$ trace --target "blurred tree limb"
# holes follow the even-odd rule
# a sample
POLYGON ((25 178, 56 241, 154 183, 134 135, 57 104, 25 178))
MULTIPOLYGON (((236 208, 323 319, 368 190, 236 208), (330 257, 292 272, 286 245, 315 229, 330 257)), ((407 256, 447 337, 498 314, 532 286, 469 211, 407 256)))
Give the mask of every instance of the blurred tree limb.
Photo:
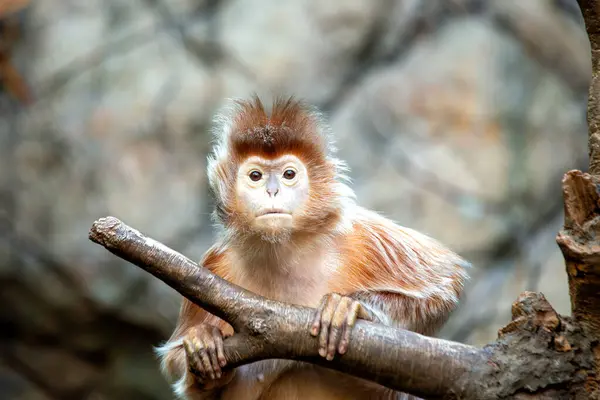
POLYGON ((0 17, 4 17, 22 10, 24 8, 30 4, 30 0, 2 0, 0 3, 0 17))
POLYGON ((598 75, 598 54, 600 42, 600 4, 595 0, 579 0, 592 48, 593 77, 589 95, 588 116, 590 135, 590 172, 570 171, 563 178, 565 222, 556 239, 565 258, 569 281, 573 317, 559 316, 540 293, 524 292, 513 305, 512 321, 500 330, 496 341, 480 348, 423 336, 412 332, 363 321, 355 325, 352 342, 346 354, 329 362, 318 356, 316 340, 307 333, 312 309, 269 300, 226 281, 166 246, 147 237, 113 217, 102 218, 94 223, 90 232, 90 239, 115 254, 152 274, 195 303, 230 323, 237 333, 226 341, 226 356, 231 367, 269 358, 295 359, 320 365, 377 382, 391 388, 424 397, 452 399, 556 398, 599 399, 600 393, 600 234, 600 115, 597 97, 600 93, 598 75))
POLYGON ((0 82, 7 93, 18 101, 23 104, 31 104, 33 97, 29 86, 22 75, 14 65, 12 58, 12 53, 13 49, 23 33, 20 18, 23 11, 29 4, 29 0, 0 0, 0 82))

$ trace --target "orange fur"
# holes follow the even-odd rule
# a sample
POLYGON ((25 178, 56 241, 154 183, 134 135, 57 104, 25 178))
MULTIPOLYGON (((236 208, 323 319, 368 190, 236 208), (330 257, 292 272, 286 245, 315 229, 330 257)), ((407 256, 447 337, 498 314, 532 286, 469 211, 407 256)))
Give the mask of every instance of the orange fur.
POLYGON ((250 101, 237 101, 240 110, 234 120, 231 134, 229 138, 233 157, 238 160, 242 160, 252 155, 260 155, 266 158, 273 158, 284 153, 293 154, 302 158, 308 163, 323 164, 326 145, 322 138, 312 133, 316 130, 316 122, 311 116, 307 108, 301 103, 290 98, 286 100, 276 99, 269 115, 265 110, 259 99, 255 97, 250 101))
POLYGON ((345 294, 354 293, 363 298, 365 293, 379 293, 372 300, 386 309, 391 321, 399 321, 404 328, 430 334, 440 326, 458 301, 464 282, 467 278, 465 267, 469 265, 455 254, 433 239, 413 230, 396 225, 391 221, 375 213, 357 206, 353 218, 353 226, 350 234, 344 237, 339 246, 342 255, 339 269, 330 282, 331 291, 345 294), (425 326, 428 320, 436 321, 430 326, 425 326))
MULTIPOLYGON (((353 193, 344 182, 344 163, 335 157, 335 150, 318 114, 293 99, 276 101, 269 115, 257 98, 249 102, 238 102, 233 114, 221 120, 214 153, 209 160, 208 174, 217 205, 217 217, 222 229, 218 242, 204 255, 201 264, 224 279, 269 298, 314 307, 326 293, 335 292, 356 298, 382 323, 432 335, 442 326, 457 303, 465 281, 467 263, 454 253, 430 237, 398 225, 386 218, 355 203, 353 193), (240 162, 251 154, 272 159, 288 153, 294 153, 306 163, 310 182, 310 196, 296 219, 296 229, 286 241, 274 243, 261 240, 246 229, 251 217, 242 212, 235 190, 236 172, 240 162)), ((385 399, 400 395, 378 385, 319 367, 282 360, 267 360, 237 368, 235 377, 221 392, 202 392, 187 372, 181 341, 190 327, 205 323, 217 325, 224 331, 232 332, 229 325, 184 299, 176 329, 167 343, 159 349, 165 374, 178 381, 174 389, 181 398, 287 399, 303 398, 326 399, 385 399)))

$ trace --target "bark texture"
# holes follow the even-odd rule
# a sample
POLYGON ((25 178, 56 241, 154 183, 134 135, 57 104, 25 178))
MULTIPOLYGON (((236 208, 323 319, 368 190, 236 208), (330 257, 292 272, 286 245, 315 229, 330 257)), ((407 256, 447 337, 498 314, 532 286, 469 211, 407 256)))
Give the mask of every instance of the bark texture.
POLYGON ((569 281, 569 285, 573 316, 577 319, 586 330, 587 335, 596 342, 600 339, 600 242, 598 238, 600 231, 600 194, 600 177, 577 171, 571 171, 565 175, 563 182, 565 202, 565 222, 563 230, 558 234, 557 241, 565 257, 569 281))
POLYGON ((600 175, 600 105, 599 101, 600 89, 600 80, 598 79, 600 58, 597 56, 600 49, 600 5, 597 0, 577 0, 584 18, 587 33, 590 41, 592 66, 592 75, 588 98, 589 153, 590 159, 590 174, 595 175, 600 175))

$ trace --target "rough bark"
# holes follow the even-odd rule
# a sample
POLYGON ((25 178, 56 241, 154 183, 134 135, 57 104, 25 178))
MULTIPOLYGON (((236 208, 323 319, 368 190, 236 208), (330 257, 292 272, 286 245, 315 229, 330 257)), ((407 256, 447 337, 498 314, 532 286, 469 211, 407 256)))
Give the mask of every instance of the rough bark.
POLYGON ((598 55, 600 51, 600 5, 597 0, 577 0, 583 15, 591 47, 592 72, 591 83, 589 88, 588 103, 589 148, 590 164, 589 173, 593 175, 600 175, 600 105, 598 97, 600 93, 599 65, 600 61, 598 55))
POLYGON ((595 341, 600 340, 600 241, 597 235, 600 231, 600 221, 598 213, 600 209, 600 177, 577 171, 571 171, 564 176, 563 185, 565 204, 565 222, 563 230, 558 234, 557 241, 565 257, 568 276, 572 310, 573 315, 586 330, 587 335, 595 341))
POLYGON ((591 350, 595 358, 593 372, 587 381, 589 391, 599 397, 600 357, 600 243, 597 235, 600 231, 600 177, 574 170, 566 174, 563 180, 563 187, 565 207, 565 220, 564 227, 557 237, 557 242, 563 253, 566 263, 571 301, 572 315, 583 329, 591 350))
POLYGON ((313 309, 269 300, 226 281, 173 250, 129 227, 112 216, 95 221, 90 232, 90 239, 122 258, 142 268, 164 282, 195 303, 231 323, 237 333, 225 341, 225 351, 229 366, 234 367, 267 358, 281 358, 305 361, 371 380, 391 388, 426 398, 465 399, 540 398, 579 398, 588 391, 593 380, 594 358, 590 344, 578 323, 556 313, 541 294, 525 292, 514 305, 512 322, 500 331, 498 340, 482 349, 360 320, 354 327, 351 344, 346 354, 329 362, 318 356, 316 339, 307 333, 313 309))
POLYGON ((599 398, 600 386, 600 242, 597 236, 600 226, 599 212, 600 208, 600 85, 600 3, 596 0, 577 0, 582 12, 591 48, 592 75, 588 95, 588 106, 587 115, 589 135, 589 155, 590 161, 589 174, 573 170, 564 176, 563 187, 565 206, 565 220, 564 229, 558 234, 557 241, 565 258, 568 274, 572 313, 585 330, 595 356, 595 378, 589 380, 588 386, 599 398))

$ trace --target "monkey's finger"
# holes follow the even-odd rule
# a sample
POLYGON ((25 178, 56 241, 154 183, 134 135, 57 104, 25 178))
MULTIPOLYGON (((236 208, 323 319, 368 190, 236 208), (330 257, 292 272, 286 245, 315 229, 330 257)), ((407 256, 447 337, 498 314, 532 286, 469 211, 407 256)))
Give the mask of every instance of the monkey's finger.
POLYGON ((319 354, 323 357, 327 357, 327 348, 328 344, 329 328, 333 315, 338 303, 341 296, 337 295, 338 296, 332 295, 327 297, 327 300, 323 308, 321 322, 321 329, 319 337, 319 354))
POLYGON ((222 374, 221 368, 218 361, 216 352, 216 348, 213 343, 213 345, 208 348, 208 355, 210 359, 212 365, 212 369, 216 378, 217 379, 221 378, 222 374))
POLYGON ((204 326, 200 331, 197 338, 196 343, 196 351, 199 363, 203 369, 203 372, 207 378, 215 379, 214 374, 213 368, 210 361, 209 350, 212 343, 212 329, 208 326, 204 326))
POLYGON ((214 336, 216 351, 217 358, 219 362, 221 368, 226 366, 226 360, 223 347, 224 347, 223 338, 221 334, 217 332, 214 336))
POLYGON ((220 346, 222 350, 223 344, 222 335, 219 328, 215 327, 212 333, 212 339, 210 351, 209 356, 210 354, 212 364, 216 374, 217 378, 220 378, 222 373, 221 368, 220 362, 218 358, 218 350, 220 346))
POLYGON ((197 357, 197 353, 195 350, 194 344, 189 340, 183 340, 184 349, 187 357, 187 366, 189 371, 193 374, 198 377, 202 377, 203 373, 202 372, 202 368, 197 357))
POLYGON ((212 370, 216 379, 220 378, 221 373, 221 369, 217 360, 216 354, 216 350, 215 337, 219 335, 219 331, 217 327, 212 327, 212 329, 206 331, 206 337, 204 341, 205 345, 205 350, 210 362, 211 366, 211 372, 212 370))
POLYGON ((207 375, 213 380, 215 379, 215 374, 212 367, 206 346, 203 346, 203 348, 197 352, 201 361, 204 370, 204 374, 207 375))
POLYGON ((331 326, 329 337, 326 359, 330 361, 334 358, 337 347, 341 337, 342 331, 346 321, 346 317, 348 313, 352 300, 348 297, 342 297, 339 302, 336 308, 332 317, 331 326))
POLYGON ((190 341, 186 339, 184 339, 182 343, 185 352, 188 357, 193 353, 192 347, 190 341))
POLYGON ((359 306, 357 317, 359 319, 361 319, 369 321, 374 321, 374 316, 368 309, 364 307, 357 301, 357 303, 359 306))
POLYGON ((207 351, 207 347, 210 342, 211 335, 206 329, 202 329, 197 337, 194 341, 195 347, 195 354, 197 361, 198 367, 201 371, 204 378, 209 378, 214 380, 214 373, 211 366, 207 351))
POLYGON ((358 301, 353 301, 347 314, 346 320, 344 326, 343 334, 342 339, 339 345, 338 352, 343 355, 347 350, 349 343, 352 330, 355 324, 361 309, 363 308, 358 301))
POLYGON ((192 346, 189 340, 185 339, 183 341, 183 346, 186 356, 186 358, 189 364, 193 357, 193 351, 192 346))
POLYGON ((321 321, 322 316, 322 312, 328 298, 328 296, 327 295, 322 297, 314 315, 312 324, 311 329, 311 335, 316 337, 319 332, 321 321))

